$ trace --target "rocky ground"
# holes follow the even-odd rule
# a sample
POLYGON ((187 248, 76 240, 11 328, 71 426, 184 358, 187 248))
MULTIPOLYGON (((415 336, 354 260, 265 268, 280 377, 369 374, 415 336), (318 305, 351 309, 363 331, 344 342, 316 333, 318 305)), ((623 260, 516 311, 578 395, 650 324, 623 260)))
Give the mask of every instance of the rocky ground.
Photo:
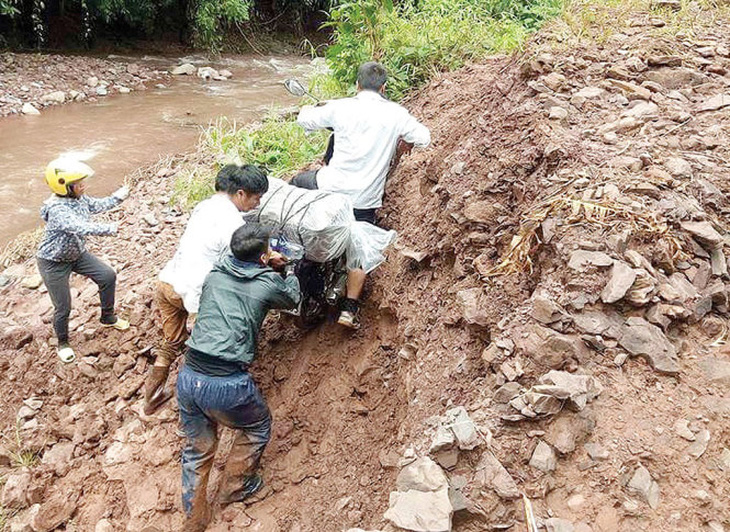
MULTIPOLYGON (((268 488, 258 502, 218 509, 211 530, 336 531, 351 529, 454 531, 508 530, 587 531, 721 531, 730 526, 730 353, 726 345, 730 288, 726 257, 730 126, 729 27, 724 13, 667 1, 664 8, 596 8, 579 27, 561 22, 540 33, 522 57, 498 58, 439 78, 407 105, 432 128, 434 146, 405 159, 389 184, 381 222, 401 235, 386 264, 372 277, 362 330, 351 335, 330 323, 306 334, 280 315, 268 320, 255 373, 275 418, 274 437, 264 457, 263 472, 268 488)), ((187 216, 169 205, 166 187, 187 161, 177 159, 141 173, 131 199, 108 217, 123 222, 120 240, 97 240, 92 247, 119 271, 119 301, 135 327, 124 333, 99 329, 95 287, 75 278, 74 335, 82 356, 72 367, 57 362, 50 338, 50 304, 30 262, 14 265, 2 274, 0 376, 6 396, 0 408, 4 439, 2 504, 13 530, 176 530, 181 522, 175 404, 148 418, 141 413, 140 389, 158 334, 150 304, 156 273, 171 255, 187 216)))
POLYGON ((43 108, 73 101, 93 100, 107 95, 145 89, 145 84, 162 78, 167 74, 136 63, 123 63, 91 57, 47 54, 29 54, 1 53, 0 58, 0 116, 22 113, 27 114, 38 114, 43 108))

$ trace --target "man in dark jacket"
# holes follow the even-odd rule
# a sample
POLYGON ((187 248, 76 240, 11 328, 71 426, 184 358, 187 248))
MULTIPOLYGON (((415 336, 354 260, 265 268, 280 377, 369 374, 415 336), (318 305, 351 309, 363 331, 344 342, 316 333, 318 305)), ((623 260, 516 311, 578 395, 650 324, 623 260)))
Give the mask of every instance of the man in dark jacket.
POLYGON ((177 387, 180 418, 187 440, 182 456, 182 491, 183 507, 188 517, 184 531, 204 531, 210 519, 211 511, 206 498, 208 480, 218 441, 217 430, 218 423, 236 430, 237 434, 227 461, 219 497, 222 503, 241 501, 256 493, 264 485, 261 477, 256 473, 261 455, 270 438, 271 418, 267 405, 248 372, 248 367, 255 357, 257 340, 262 323, 269 309, 295 308, 300 298, 299 282, 293 274, 285 277, 266 266, 270 258, 268 231, 259 224, 247 223, 233 233, 230 246, 232 253, 213 269, 203 284, 198 316, 189 340, 185 363, 179 373, 177 387))

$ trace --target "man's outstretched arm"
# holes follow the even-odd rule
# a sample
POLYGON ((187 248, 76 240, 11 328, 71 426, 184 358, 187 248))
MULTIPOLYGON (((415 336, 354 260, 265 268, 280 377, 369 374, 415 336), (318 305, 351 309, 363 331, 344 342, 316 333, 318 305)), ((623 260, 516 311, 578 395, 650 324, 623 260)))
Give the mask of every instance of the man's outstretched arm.
POLYGON ((333 105, 328 104, 321 106, 304 106, 300 111, 297 118, 297 123, 308 131, 333 127, 334 118, 333 105))
MULTIPOLYGON (((430 144, 431 140, 430 130, 416 119, 412 115, 408 114, 401 133, 401 138, 405 143, 413 145, 420 148, 426 147, 430 144)), ((406 152, 410 152, 409 148, 406 152)))

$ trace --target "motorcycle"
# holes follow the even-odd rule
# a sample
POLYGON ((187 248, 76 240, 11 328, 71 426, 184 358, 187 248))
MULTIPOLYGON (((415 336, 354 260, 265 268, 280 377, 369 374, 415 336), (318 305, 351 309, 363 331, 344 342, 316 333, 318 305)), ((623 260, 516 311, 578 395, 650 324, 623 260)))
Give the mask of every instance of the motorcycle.
POLYGON ((330 313, 338 310, 341 300, 345 297, 347 276, 346 261, 344 255, 323 263, 312 261, 304 258, 304 249, 300 245, 287 241, 283 236, 278 236, 271 239, 270 248, 280 253, 288 259, 287 268, 291 269, 299 280, 301 292, 301 298, 298 306, 294 309, 282 311, 295 317, 295 324, 302 329, 311 329, 322 323, 330 313))
MULTIPOLYGON (((297 325, 305 329, 311 329, 324 321, 331 312, 338 311, 341 301, 346 297, 347 274, 346 259, 344 255, 322 263, 312 261, 304 258, 304 250, 299 245, 300 250, 291 249, 292 244, 279 236, 272 243, 272 248, 290 258, 300 283, 302 298, 297 308, 286 312, 295 316, 297 325)), ((328 103, 309 93, 297 79, 287 79, 284 83, 286 90, 296 97, 309 96, 318 106, 328 103)), ((402 155, 409 152, 411 146, 400 140, 390 166, 389 174, 396 168, 402 155)), ((323 161, 325 165, 329 164, 334 150, 335 136, 333 132, 329 138, 323 161)))

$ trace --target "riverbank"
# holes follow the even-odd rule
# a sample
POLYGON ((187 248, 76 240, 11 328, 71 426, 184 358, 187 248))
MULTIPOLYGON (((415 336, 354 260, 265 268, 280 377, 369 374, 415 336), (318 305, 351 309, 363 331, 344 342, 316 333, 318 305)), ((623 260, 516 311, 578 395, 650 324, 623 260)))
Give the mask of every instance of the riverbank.
MULTIPOLYGON (((730 283, 727 268, 730 117, 728 113, 728 13, 695 4, 650 8, 647 2, 631 2, 613 7, 588 4, 539 33, 522 55, 494 58, 439 77, 408 102, 409 109, 432 129, 433 146, 405 159, 389 183, 380 223, 399 232, 398 245, 371 280, 361 330, 352 334, 329 323, 304 334, 278 314, 267 321, 253 372, 273 410, 273 439, 263 458, 264 500, 217 509, 211 531, 341 532, 351 527, 392 532, 407 527, 410 507, 434 518, 427 530, 470 532, 526 528, 522 494, 531 500, 540 527, 549 531, 609 532, 666 530, 716 532, 729 528, 730 351, 727 347, 730 283)), ((169 201, 179 176, 213 169, 215 153, 164 161, 139 173, 129 202, 106 217, 123 224, 119 239, 94 239, 91 247, 119 270, 119 306, 134 326, 126 333, 98 329, 95 287, 75 277, 73 330, 80 354, 77 364, 65 367, 53 354, 48 296, 33 281, 33 260, 4 272, 10 282, 0 291, 3 334, 0 343, 0 382, 7 393, 0 415, 6 445, 0 467, 7 478, 0 503, 14 511, 13 523, 47 531, 64 523, 79 530, 176 530, 181 521, 176 403, 172 402, 152 418, 143 415, 140 388, 159 334, 151 307, 156 274, 172 253, 186 221, 185 213, 169 201)), ((223 440, 220 464, 231 440, 223 440)), ((217 467, 211 491, 221 477, 217 467)))
MULTIPOLYGON (((43 178, 44 166, 56 157, 66 156, 87 161, 95 171, 92 189, 95 195, 108 194, 122 183, 125 175, 156 161, 163 155, 193 151, 202 132, 225 117, 240 126, 262 118, 274 107, 293 105, 299 100, 285 90, 282 83, 288 76, 306 78, 312 67, 307 59, 300 56, 221 56, 214 61, 203 55, 179 57, 170 56, 124 56, 118 59, 120 65, 145 65, 148 71, 172 70, 180 64, 193 74, 172 76, 148 82, 149 89, 73 104, 55 105, 42 110, 42 116, 13 116, 0 118, 0 170, 7 176, 3 183, 3 194, 0 198, 0 250, 17 235, 39 226, 38 209, 49 193, 43 178), (198 69, 211 76, 204 78, 197 75, 198 69)), ((80 58, 69 57, 68 61, 73 63, 80 58)))
POLYGON ((0 117, 21 113, 28 114, 35 114, 34 110, 39 112, 48 107, 74 101, 95 101, 99 98, 118 93, 144 90, 151 84, 165 81, 169 75, 166 71, 135 63, 127 63, 92 57, 51 54, 7 53, 0 54, 0 117))

